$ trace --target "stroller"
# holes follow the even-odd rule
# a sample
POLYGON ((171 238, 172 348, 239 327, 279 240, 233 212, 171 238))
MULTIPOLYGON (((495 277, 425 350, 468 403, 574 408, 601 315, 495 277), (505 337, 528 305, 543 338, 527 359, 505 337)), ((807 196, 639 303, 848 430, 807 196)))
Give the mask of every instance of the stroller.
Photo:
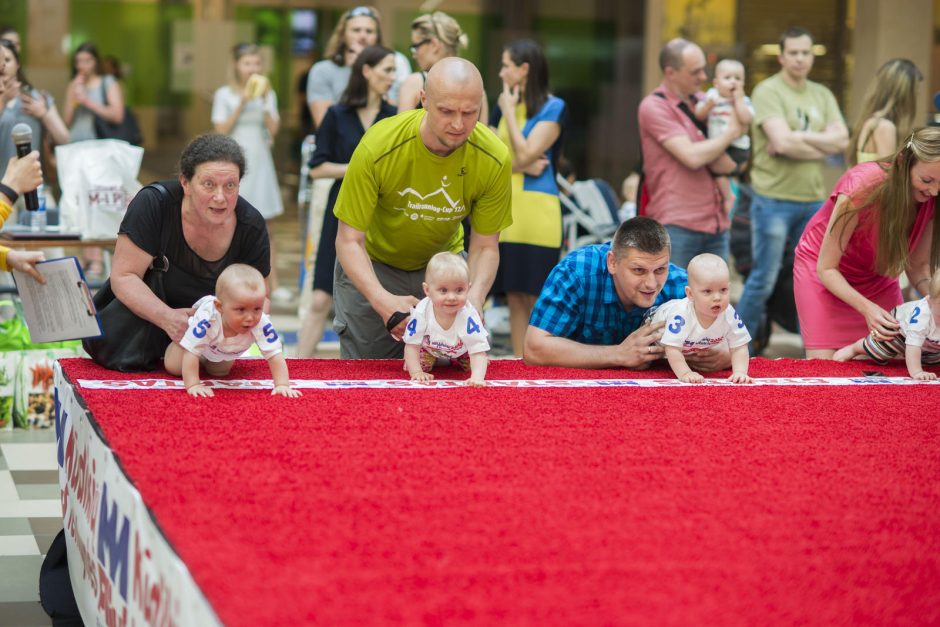
POLYGON ((558 174, 556 179, 560 192, 559 196, 562 208, 563 220, 563 254, 587 245, 602 243, 611 239, 620 224, 618 212, 619 208, 615 193, 609 184, 602 179, 591 179, 570 183, 558 174))

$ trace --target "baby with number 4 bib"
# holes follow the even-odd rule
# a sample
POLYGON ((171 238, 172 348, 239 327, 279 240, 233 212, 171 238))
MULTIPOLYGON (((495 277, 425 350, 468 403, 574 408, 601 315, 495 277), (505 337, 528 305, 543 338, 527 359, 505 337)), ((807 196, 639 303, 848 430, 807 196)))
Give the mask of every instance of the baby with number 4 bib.
POLYGON ((436 365, 442 365, 454 362, 472 373, 468 384, 476 386, 483 385, 487 367, 488 335, 482 323, 482 317, 466 299, 469 288, 469 270, 466 261, 459 255, 452 253, 438 253, 432 257, 427 266, 423 288, 426 295, 413 309, 403 337, 405 343, 404 358, 405 366, 414 381, 428 381, 434 378, 430 370, 436 365))

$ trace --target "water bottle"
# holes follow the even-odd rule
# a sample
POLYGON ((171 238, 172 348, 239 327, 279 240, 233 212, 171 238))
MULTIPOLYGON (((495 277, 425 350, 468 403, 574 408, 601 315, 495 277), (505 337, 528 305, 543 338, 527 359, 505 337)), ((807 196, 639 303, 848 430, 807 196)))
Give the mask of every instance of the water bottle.
POLYGON ((46 200, 43 186, 41 185, 37 188, 38 204, 38 209, 34 211, 30 212, 30 231, 40 233, 46 230, 47 215, 46 212, 46 200))

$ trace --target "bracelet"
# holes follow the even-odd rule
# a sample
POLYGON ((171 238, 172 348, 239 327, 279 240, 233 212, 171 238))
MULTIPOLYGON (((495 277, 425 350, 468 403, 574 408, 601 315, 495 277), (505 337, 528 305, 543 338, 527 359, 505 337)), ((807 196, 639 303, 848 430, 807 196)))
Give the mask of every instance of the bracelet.
POLYGON ((186 388, 187 391, 199 385, 203 385, 201 381, 197 382, 197 383, 187 387, 186 388))
POLYGON ((9 186, 0 182, 0 192, 7 196, 11 205, 15 203, 19 197, 19 194, 9 186))

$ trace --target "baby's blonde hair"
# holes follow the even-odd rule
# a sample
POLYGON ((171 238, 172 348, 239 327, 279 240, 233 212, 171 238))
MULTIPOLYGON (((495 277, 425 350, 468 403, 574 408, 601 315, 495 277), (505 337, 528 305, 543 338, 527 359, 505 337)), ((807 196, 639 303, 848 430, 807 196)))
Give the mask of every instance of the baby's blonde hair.
POLYGON ((217 279, 216 286, 216 298, 221 299, 231 295, 233 291, 240 289, 250 293, 265 292, 264 276, 255 268, 245 264, 232 264, 224 269, 217 279))
POLYGON ((425 281, 428 282, 433 278, 438 277, 458 277, 463 279, 469 281, 469 271, 468 264, 462 256, 451 252, 442 252, 434 255, 430 260, 426 268, 425 281))
POLYGON ((724 259, 717 255, 710 253, 704 253, 695 256, 689 262, 687 268, 687 272, 690 282, 699 280, 704 276, 710 275, 719 272, 725 275, 729 274, 728 266, 724 259))

